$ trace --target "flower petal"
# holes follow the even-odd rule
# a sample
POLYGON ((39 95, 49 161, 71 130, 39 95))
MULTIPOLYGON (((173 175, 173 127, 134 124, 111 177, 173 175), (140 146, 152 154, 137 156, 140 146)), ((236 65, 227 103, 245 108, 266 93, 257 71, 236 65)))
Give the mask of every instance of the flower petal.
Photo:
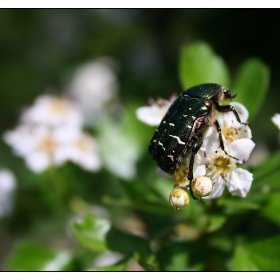
POLYGON ((193 178, 196 178, 200 176, 202 176, 206 174, 206 169, 205 165, 200 165, 198 166, 196 167, 198 168, 195 168, 193 176, 195 177, 193 178))
POLYGON ((238 102, 231 102, 230 104, 233 106, 238 113, 241 120, 241 122, 247 122, 249 115, 249 113, 247 109, 246 109, 244 105, 238 102))
POLYGON ((160 107, 155 105, 153 106, 147 106, 138 108, 136 111, 137 118, 141 121, 151 126, 155 126, 159 125, 161 121, 165 115, 169 107, 163 106, 165 107, 160 107))
POLYGON ((230 155, 239 159, 239 163, 243 163, 248 160, 249 157, 255 145, 255 143, 250 139, 245 138, 241 139, 238 139, 232 142, 228 145, 229 153, 230 155))
POLYGON ((220 183, 216 182, 214 182, 215 184, 213 188, 213 190, 209 196, 203 197, 203 199, 212 199, 220 197, 222 195, 225 188, 225 180, 220 180, 220 183))
POLYGON ((246 196, 250 189, 253 179, 253 175, 249 172, 246 170, 241 168, 237 168, 236 170, 231 173, 231 178, 229 182, 228 183, 228 189, 231 193, 232 195, 237 196, 246 197, 246 196))
POLYGON ((271 118, 273 119, 271 119, 274 124, 276 125, 279 130, 280 130, 280 114, 276 114, 271 118))
POLYGON ((42 172, 43 171, 48 168, 51 164, 50 157, 45 153, 44 153, 35 152, 31 154, 26 156, 25 159, 27 165, 33 172, 38 173, 42 172))

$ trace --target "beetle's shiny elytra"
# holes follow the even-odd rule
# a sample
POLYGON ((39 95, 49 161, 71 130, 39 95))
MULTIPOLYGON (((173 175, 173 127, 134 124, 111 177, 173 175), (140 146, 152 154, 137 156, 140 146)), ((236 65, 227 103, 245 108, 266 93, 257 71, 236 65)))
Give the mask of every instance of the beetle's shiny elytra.
POLYGON ((220 105, 220 101, 234 98, 237 94, 231 94, 230 90, 220 85, 209 83, 195 86, 182 93, 173 103, 162 120, 151 141, 149 147, 149 151, 154 160, 163 171, 171 174, 178 170, 186 157, 190 155, 188 178, 191 182, 193 178, 193 168, 194 158, 203 143, 203 138, 207 130, 211 125, 215 124, 219 135, 220 146, 225 153, 220 126, 215 115, 215 110, 222 112, 227 112, 232 111, 235 115, 238 121, 241 123, 239 115, 232 105, 220 105))

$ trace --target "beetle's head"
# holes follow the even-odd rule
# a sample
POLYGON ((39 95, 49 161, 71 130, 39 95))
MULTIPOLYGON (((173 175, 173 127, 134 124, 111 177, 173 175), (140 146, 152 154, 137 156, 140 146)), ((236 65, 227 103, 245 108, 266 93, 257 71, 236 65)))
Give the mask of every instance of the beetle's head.
POLYGON ((226 100, 235 98, 237 95, 237 93, 232 94, 230 90, 224 87, 222 87, 223 96, 223 100, 224 99, 226 100))

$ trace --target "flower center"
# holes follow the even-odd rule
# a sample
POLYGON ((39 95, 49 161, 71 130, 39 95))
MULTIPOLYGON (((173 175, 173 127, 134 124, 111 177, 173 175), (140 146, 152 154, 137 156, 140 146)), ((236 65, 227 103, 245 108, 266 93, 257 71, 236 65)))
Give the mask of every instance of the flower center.
POLYGON ((50 112, 51 110, 54 114, 59 115, 66 115, 67 111, 67 106, 64 101, 59 99, 60 98, 58 98, 54 100, 50 103, 49 107, 50 105, 50 112))
POLYGON ((212 158, 212 159, 208 166, 209 170, 216 174, 218 174, 222 176, 225 179, 232 170, 236 167, 236 163, 222 151, 220 151, 217 155, 217 157, 212 158))
POLYGON ((222 133, 226 139, 226 140, 228 143, 232 142, 237 139, 238 132, 237 128, 231 127, 225 127, 221 129, 222 131, 222 133))
POLYGON ((42 138, 40 142, 38 144, 38 148, 40 151, 44 151, 49 152, 53 149, 55 145, 55 141, 49 136, 45 136, 47 137, 42 138))

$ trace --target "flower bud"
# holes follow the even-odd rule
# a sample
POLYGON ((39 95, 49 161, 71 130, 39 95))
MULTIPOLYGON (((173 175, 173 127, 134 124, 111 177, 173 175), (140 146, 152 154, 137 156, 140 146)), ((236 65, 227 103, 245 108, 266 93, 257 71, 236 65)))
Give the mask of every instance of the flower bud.
POLYGON ((203 176, 199 176, 199 177, 194 179, 191 186, 193 194, 198 197, 202 198, 210 195, 212 191, 214 183, 212 182, 210 178, 204 175, 203 176))
POLYGON ((175 187, 171 193, 169 199, 169 201, 171 205, 175 210, 179 210, 184 207, 189 205, 189 203, 190 199, 188 194, 186 191, 179 187, 175 187))

